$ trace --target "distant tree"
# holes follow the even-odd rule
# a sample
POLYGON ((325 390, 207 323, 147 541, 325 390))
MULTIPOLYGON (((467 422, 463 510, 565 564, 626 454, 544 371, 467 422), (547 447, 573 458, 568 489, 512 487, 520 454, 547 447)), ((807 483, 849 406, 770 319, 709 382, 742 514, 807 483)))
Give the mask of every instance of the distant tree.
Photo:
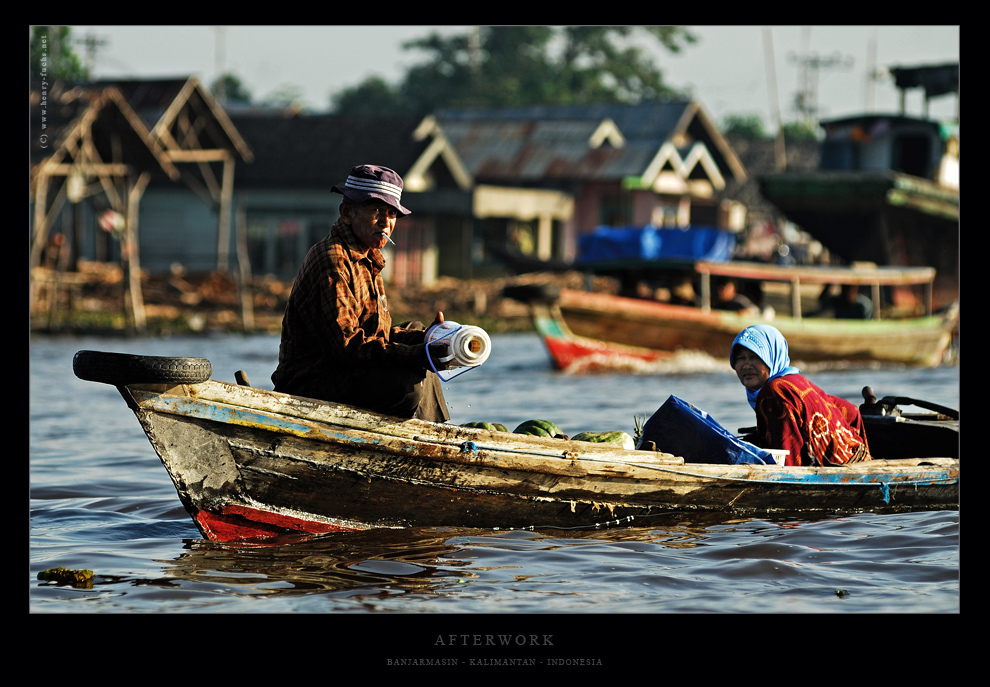
POLYGON ((263 105, 273 107, 290 107, 301 106, 303 98, 303 92, 301 87, 291 84, 285 84, 263 97, 259 102, 263 105))
POLYGON ((747 139, 756 140, 768 138, 761 118, 757 115, 730 114, 725 116, 722 125, 722 134, 729 136, 729 135, 747 139))
POLYGON ((370 115, 386 113, 406 113, 401 101, 401 95, 397 89, 378 76, 374 76, 367 79, 357 86, 345 89, 333 95, 331 99, 331 110, 338 113, 345 113, 351 115, 370 115))
POLYGON ((251 102, 252 96, 251 92, 245 87, 241 79, 236 75, 232 73, 225 73, 220 76, 211 83, 210 90, 213 95, 218 99, 234 100, 238 101, 251 102))
POLYGON ((389 103, 391 111, 421 116, 437 108, 567 103, 630 102, 683 94, 667 85, 661 72, 633 40, 645 34, 673 53, 698 39, 684 27, 604 27, 497 26, 472 28, 469 32, 445 37, 435 33, 403 44, 403 49, 422 51, 428 60, 408 68, 402 81, 394 89, 377 76, 332 98, 334 112, 359 114, 369 106, 363 101, 389 103))
POLYGON ((36 80, 43 78, 51 83, 57 80, 81 82, 90 80, 89 71, 84 67, 79 58, 72 50, 71 27, 65 26, 32 26, 29 47, 29 79, 36 80))
POLYGON ((820 134, 816 126, 803 121, 801 122, 795 122, 787 124, 783 124, 781 128, 785 136, 785 140, 792 141, 816 141, 820 139, 820 134))

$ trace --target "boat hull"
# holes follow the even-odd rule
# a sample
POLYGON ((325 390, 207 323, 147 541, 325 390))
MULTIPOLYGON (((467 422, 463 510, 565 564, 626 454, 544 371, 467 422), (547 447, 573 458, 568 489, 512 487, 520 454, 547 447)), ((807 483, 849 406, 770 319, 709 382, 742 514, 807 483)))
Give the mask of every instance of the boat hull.
POLYGON ((874 361, 915 366, 938 366, 951 342, 952 327, 943 316, 881 321, 796 319, 788 317, 762 318, 609 295, 562 289, 556 303, 531 303, 534 324, 544 340, 557 367, 568 370, 635 365, 635 360, 652 361, 663 360, 680 351, 699 351, 718 358, 727 358, 734 337, 748 325, 762 323, 773 324, 787 338, 792 361, 804 362, 874 361), (581 357, 596 358, 583 365, 581 357))
POLYGON ((142 384, 119 387, 175 484, 180 499, 205 538, 226 541, 281 533, 351 531, 377 527, 450 526, 504 529, 542 527, 586 528, 633 522, 677 510, 715 511, 735 514, 822 513, 957 508, 959 460, 944 458, 874 462, 844 469, 686 463, 681 458, 657 451, 634 451, 584 442, 528 436, 383 416, 347 407, 212 380, 194 384, 142 384))

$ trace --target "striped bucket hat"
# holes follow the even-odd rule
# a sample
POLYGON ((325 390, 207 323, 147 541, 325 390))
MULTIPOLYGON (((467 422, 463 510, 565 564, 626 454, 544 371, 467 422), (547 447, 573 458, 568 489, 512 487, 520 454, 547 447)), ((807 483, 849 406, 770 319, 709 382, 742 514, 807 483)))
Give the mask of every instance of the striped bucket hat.
POLYGON ((332 192, 339 193, 354 202, 359 203, 375 198, 382 200, 398 210, 401 215, 409 215, 410 211, 402 206, 400 202, 403 185, 402 177, 393 170, 382 166, 364 164, 353 167, 345 183, 331 187, 332 192))

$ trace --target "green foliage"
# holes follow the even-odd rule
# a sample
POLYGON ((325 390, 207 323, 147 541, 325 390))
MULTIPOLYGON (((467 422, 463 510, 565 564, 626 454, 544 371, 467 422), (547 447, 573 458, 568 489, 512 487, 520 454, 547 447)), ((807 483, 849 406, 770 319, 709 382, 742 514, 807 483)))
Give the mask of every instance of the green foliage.
POLYGON ((296 105, 301 105, 303 98, 303 89, 297 85, 291 84, 284 84, 268 94, 261 99, 261 104, 264 105, 278 107, 290 107, 296 105))
POLYGON ((241 79, 236 75, 232 73, 225 73, 220 76, 211 83, 210 88, 211 93, 219 99, 234 100, 239 101, 250 102, 252 98, 252 94, 244 85, 241 79))
POLYGON ((29 47, 29 80, 44 79, 50 83, 56 81, 87 81, 89 77, 88 70, 84 68, 79 58, 72 50, 71 28, 67 26, 32 26, 29 47))
POLYGON ((723 119, 722 128, 723 134, 727 136, 737 136, 743 138, 755 140, 768 138, 761 118, 757 115, 730 114, 723 119))
POLYGON ((359 116, 372 115, 379 115, 384 112, 394 113, 400 112, 403 108, 401 95, 396 88, 390 85, 382 77, 375 76, 366 80, 357 86, 343 90, 334 95, 332 99, 331 109, 336 112, 359 116))
POLYGON ((534 26, 475 27, 464 34, 445 36, 436 33, 405 43, 402 48, 423 53, 427 59, 408 68, 401 82, 393 87, 377 76, 334 96, 330 105, 336 114, 362 114, 385 111, 408 115, 424 115, 439 108, 513 106, 537 104, 583 104, 603 102, 632 102, 684 94, 666 85, 663 75, 636 40, 644 36, 657 41, 669 51, 676 52, 697 40, 685 27, 574 26, 566 27, 534 26))
POLYGON ((788 124, 784 124, 781 128, 787 141, 815 141, 819 139, 819 130, 813 125, 806 122, 795 122, 788 124))

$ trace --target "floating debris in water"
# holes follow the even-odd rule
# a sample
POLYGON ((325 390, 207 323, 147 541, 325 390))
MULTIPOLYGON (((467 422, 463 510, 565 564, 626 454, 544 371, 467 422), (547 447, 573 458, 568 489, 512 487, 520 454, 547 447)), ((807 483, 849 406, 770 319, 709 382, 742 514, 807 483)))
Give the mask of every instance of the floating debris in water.
POLYGON ((38 579, 44 581, 52 581, 65 584, 69 584, 79 587, 92 587, 93 571, 84 569, 82 570, 74 570, 59 567, 46 570, 38 573, 38 579))

